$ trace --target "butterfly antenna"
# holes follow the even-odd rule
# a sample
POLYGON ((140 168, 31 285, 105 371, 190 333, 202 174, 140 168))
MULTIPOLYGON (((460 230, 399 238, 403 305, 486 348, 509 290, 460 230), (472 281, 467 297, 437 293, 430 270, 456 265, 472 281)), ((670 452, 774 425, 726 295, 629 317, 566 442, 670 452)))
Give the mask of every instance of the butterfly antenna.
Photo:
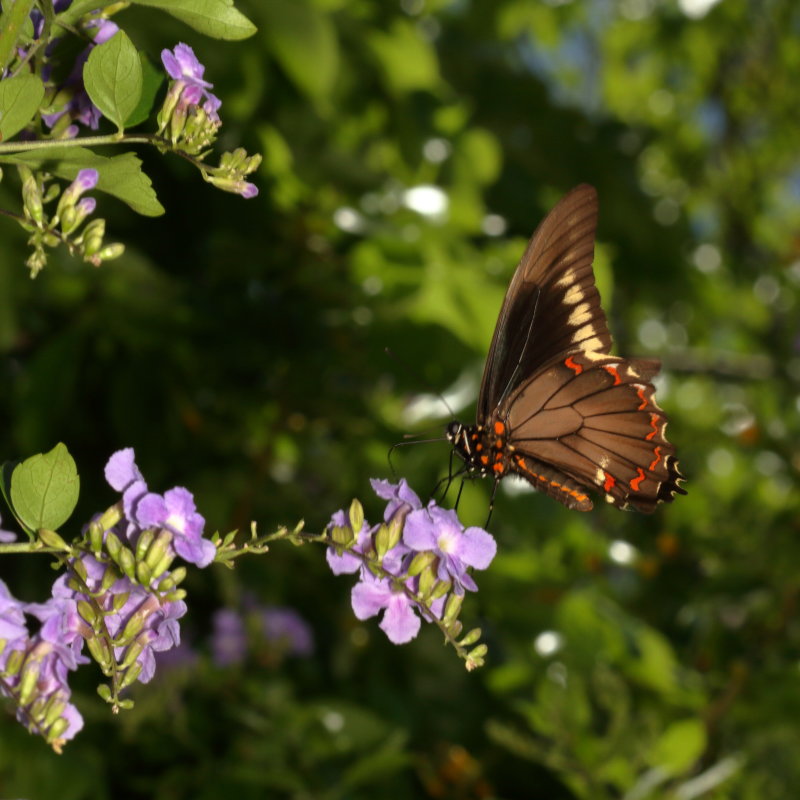
POLYGON ((389 449, 387 454, 387 458, 393 478, 397 478, 397 474, 392 461, 392 455, 394 450, 399 447, 417 444, 446 441, 446 436, 441 436, 433 438, 423 439, 411 438, 415 435, 409 434, 405 434, 403 438, 410 439, 409 441, 404 441, 393 444, 389 449))
POLYGON ((405 371, 432 394, 440 399, 452 418, 457 417, 450 405, 442 394, 431 387, 420 375, 419 370, 415 370, 411 365, 402 359, 393 351, 389 347, 385 347, 385 353, 403 367, 405 371))

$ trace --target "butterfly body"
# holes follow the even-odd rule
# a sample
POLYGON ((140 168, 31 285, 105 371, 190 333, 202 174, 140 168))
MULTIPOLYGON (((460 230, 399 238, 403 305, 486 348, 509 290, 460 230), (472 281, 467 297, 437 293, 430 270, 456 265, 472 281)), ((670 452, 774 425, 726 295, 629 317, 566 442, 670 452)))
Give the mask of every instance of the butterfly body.
POLYGON ((676 493, 684 493, 673 447, 665 437, 667 418, 655 400, 652 379, 660 368, 658 360, 625 359, 610 355, 611 338, 594 281, 592 263, 598 201, 594 188, 583 184, 572 191, 553 209, 534 234, 513 277, 499 317, 484 372, 475 426, 451 422, 446 434, 470 474, 499 479, 514 473, 572 509, 586 511, 594 507, 587 491, 591 487, 616 506, 650 512, 662 501, 671 501, 676 493))

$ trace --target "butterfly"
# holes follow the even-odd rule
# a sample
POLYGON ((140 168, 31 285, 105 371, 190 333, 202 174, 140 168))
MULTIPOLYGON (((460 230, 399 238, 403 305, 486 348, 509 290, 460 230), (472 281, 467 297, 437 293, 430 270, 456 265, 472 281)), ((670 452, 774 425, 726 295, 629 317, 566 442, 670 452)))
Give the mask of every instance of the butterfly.
POLYGON ((595 283, 592 266, 598 211, 597 190, 583 183, 564 196, 536 229, 515 271, 501 309, 485 366, 478 400, 476 425, 465 425, 455 420, 448 425, 445 434, 470 475, 495 478, 494 492, 502 478, 515 474, 573 510, 587 511, 594 507, 588 491, 600 492, 614 506, 652 513, 659 502, 671 502, 677 494, 685 494, 674 447, 665 437, 667 418, 655 400, 652 380, 661 367, 655 359, 627 359, 610 355, 612 340, 595 283))

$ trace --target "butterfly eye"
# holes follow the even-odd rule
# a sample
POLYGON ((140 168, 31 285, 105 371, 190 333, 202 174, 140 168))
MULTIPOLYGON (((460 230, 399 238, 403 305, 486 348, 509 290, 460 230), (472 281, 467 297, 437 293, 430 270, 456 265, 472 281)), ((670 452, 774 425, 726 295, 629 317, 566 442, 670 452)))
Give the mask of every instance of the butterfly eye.
POLYGON ((446 431, 446 435, 448 440, 452 442, 456 441, 459 437, 463 429, 463 425, 457 421, 453 421, 448 424, 446 431))

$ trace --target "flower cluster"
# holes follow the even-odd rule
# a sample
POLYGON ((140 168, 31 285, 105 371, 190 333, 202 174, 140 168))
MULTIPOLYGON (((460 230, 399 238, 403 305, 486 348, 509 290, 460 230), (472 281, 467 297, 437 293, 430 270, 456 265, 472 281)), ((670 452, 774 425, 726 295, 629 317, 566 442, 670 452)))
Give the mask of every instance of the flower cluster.
POLYGON ((68 673, 82 663, 88 663, 88 659, 81 655, 83 637, 88 631, 74 600, 55 596, 43 604, 26 604, 14 598, 4 582, 0 581, 0 695, 11 698, 17 708, 17 719, 32 732, 43 736, 57 751, 83 727, 83 720, 77 709, 69 702, 71 693, 67 680, 68 673), (38 632, 30 636, 25 614, 35 617, 41 623, 38 632))
MULTIPOLYGON (((463 647, 478 639, 473 631, 467 641, 455 642, 462 629, 457 617, 466 591, 478 591, 469 569, 487 569, 496 552, 496 543, 488 531, 475 527, 464 529, 455 511, 441 508, 433 500, 425 507, 403 479, 396 485, 374 479, 371 486, 379 497, 387 501, 383 524, 371 526, 364 519, 360 504, 355 501, 349 512, 339 511, 334 514, 328 527, 330 547, 326 556, 334 574, 359 573, 359 582, 353 587, 351 598, 354 613, 361 621, 384 612, 379 626, 394 644, 406 643, 418 634, 422 619, 436 621, 454 643, 463 647)), ((485 650, 483 645, 466 655, 468 667, 479 665, 485 650)))
MULTIPOLYGON (((173 146, 178 146, 188 154, 198 155, 214 141, 221 126, 221 121, 218 112, 222 102, 211 91, 213 84, 204 79, 205 68, 196 57, 191 47, 180 42, 172 51, 164 49, 161 55, 163 65, 172 82, 158 117, 158 134, 167 134, 173 146)), ((219 167, 204 167, 201 172, 205 180, 225 191, 236 193, 247 199, 258 195, 258 188, 245 180, 246 176, 256 170, 261 161, 261 155, 247 156, 245 149, 238 148, 232 152, 222 154, 219 167)))
MULTIPOLYGON (((179 586, 186 574, 185 567, 171 568, 176 557, 203 568, 211 563, 217 554, 215 543, 203 538, 204 518, 197 513, 192 495, 180 486, 159 495, 150 491, 136 464, 132 448, 113 453, 104 470, 109 484, 122 494, 121 500, 89 523, 80 542, 71 548, 56 532, 38 531, 43 542, 63 553, 66 572, 54 581, 51 599, 42 604, 26 604, 15 599, 0 581, 0 693, 14 700, 19 720, 44 737, 57 750, 83 726, 80 714, 69 702, 68 672, 89 661, 81 652, 85 641, 89 652, 112 684, 100 687, 100 695, 116 708, 128 707, 131 701, 120 699, 120 692, 135 681, 146 683, 154 677, 157 655, 180 645, 179 619, 186 613, 185 592, 179 586), (34 616, 40 623, 38 632, 30 636, 24 615, 34 616)), ((0 530, 0 542, 13 542, 14 534, 0 530)))

